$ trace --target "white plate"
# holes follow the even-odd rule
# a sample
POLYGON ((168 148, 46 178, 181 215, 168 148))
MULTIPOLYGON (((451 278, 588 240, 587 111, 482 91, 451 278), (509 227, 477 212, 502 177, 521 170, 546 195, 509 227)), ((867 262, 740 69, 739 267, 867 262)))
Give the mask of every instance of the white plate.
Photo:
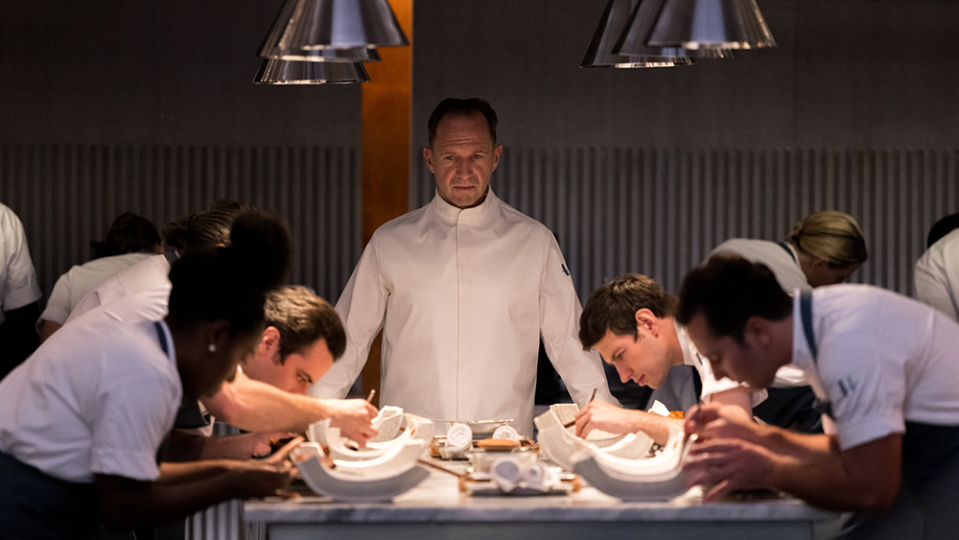
POLYGON ((317 494, 328 496, 337 501, 356 503, 387 501, 406 492, 415 487, 430 475, 429 471, 423 467, 416 465, 395 476, 370 480, 358 479, 341 474, 337 474, 336 470, 329 470, 315 457, 299 463, 298 467, 301 475, 308 486, 317 494))
POLYGON ((688 490, 686 475, 681 466, 695 437, 691 437, 684 445, 681 437, 678 441, 671 437, 663 454, 652 458, 636 459, 626 459, 612 456, 596 448, 586 447, 572 456, 573 470, 580 475, 592 486, 604 493, 628 501, 665 501, 681 495, 688 490))

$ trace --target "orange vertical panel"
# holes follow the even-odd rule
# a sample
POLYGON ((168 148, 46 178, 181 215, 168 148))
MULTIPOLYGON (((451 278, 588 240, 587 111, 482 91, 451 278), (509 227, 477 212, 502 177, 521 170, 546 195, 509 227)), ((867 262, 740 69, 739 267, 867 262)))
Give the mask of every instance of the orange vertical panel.
MULTIPOLYGON (((411 46, 380 48, 381 62, 370 62, 365 65, 372 81, 362 85, 362 236, 364 247, 378 226, 409 211, 409 169, 412 92, 413 0, 388 0, 411 46)), ((380 386, 380 338, 378 337, 372 348, 362 375, 364 393, 380 386)), ((378 404, 378 397, 373 404, 378 404)))

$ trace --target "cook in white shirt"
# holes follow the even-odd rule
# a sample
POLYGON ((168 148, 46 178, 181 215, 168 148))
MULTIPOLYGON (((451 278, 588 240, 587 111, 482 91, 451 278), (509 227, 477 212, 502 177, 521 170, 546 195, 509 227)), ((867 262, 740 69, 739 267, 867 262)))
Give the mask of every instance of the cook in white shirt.
POLYGON ((157 467, 159 444, 172 425, 182 395, 192 399, 215 392, 261 339, 265 293, 279 284, 289 268, 291 239, 280 222, 254 215, 238 218, 234 230, 244 231, 244 241, 228 248, 193 252, 175 265, 171 272, 170 314, 162 321, 151 321, 140 305, 151 302, 134 295, 87 313, 53 335, 35 354, 0 383, 0 524, 0 531, 15 538, 90 538, 101 520, 108 526, 120 528, 168 520, 234 497, 269 496, 290 482, 288 465, 239 462, 229 464, 207 461, 163 468, 157 467))
MULTIPOLYGON (((940 311, 953 320, 959 322, 959 228, 947 233, 930 245, 929 249, 916 261, 914 277, 916 299, 940 311)), ((959 214, 942 219, 939 223, 946 223, 959 226, 959 214)))
POLYGON ((865 285, 826 286, 791 298, 781 290, 767 267, 738 258, 718 257, 690 273, 682 284, 678 317, 716 373, 760 387, 769 385, 778 367, 791 362, 804 371, 823 405, 825 435, 805 435, 740 421, 711 406, 701 408, 697 421, 687 422, 687 431, 697 431, 708 440, 694 448, 686 465, 693 472, 696 482, 716 486, 706 496, 712 501, 735 489, 769 489, 788 492, 821 507, 862 512, 850 521, 849 538, 954 538, 959 526, 955 505, 959 491, 959 361, 959 326, 939 312, 893 292, 865 285))
MULTIPOLYGON (((755 390, 727 378, 717 380, 711 368, 688 339, 686 329, 675 322, 675 299, 653 280, 640 274, 627 274, 608 281, 592 292, 580 319, 580 340, 585 348, 594 348, 600 352, 604 361, 615 367, 623 383, 629 380, 657 389, 674 376, 678 367, 690 367, 696 370, 702 383, 701 393, 703 402, 733 405, 739 408, 746 419, 750 416, 749 411, 766 397, 766 390, 755 390)), ((671 429, 682 429, 682 420, 664 417, 642 411, 625 409, 595 401, 581 409, 576 416, 576 435, 584 437, 594 429, 616 434, 643 431, 657 443, 666 445, 671 429)))
POLYGON ((512 419, 519 433, 531 436, 535 377, 540 334, 551 360, 577 402, 584 405, 595 388, 599 399, 613 402, 598 355, 584 353, 576 338, 581 307, 556 239, 546 227, 503 203, 489 188, 490 176, 497 166, 502 147, 495 144, 496 115, 484 100, 448 100, 441 103, 430 118, 430 146, 424 149, 425 162, 437 180, 437 194, 429 204, 380 227, 372 237, 336 306, 346 328, 348 345, 345 355, 310 391, 318 397, 343 397, 360 373, 375 335, 383 328, 381 402, 436 420, 512 419))
MULTIPOLYGON (((268 432, 277 431, 303 432, 311 423, 328 418, 348 436, 362 443, 376 434, 370 423, 378 411, 364 400, 320 400, 283 391, 270 385, 252 379, 240 371, 232 381, 224 385, 216 395, 202 397, 200 410, 193 406, 192 415, 180 415, 178 426, 199 430, 206 435, 212 434, 211 415, 222 421, 248 431, 268 432)), ((108 278, 86 295, 67 319, 67 326, 87 312, 101 305, 107 305, 132 294, 147 291, 155 293, 150 298, 159 300, 141 307, 165 316, 171 284, 168 275, 173 261, 192 250, 230 244, 231 226, 235 218, 243 212, 252 209, 251 205, 222 199, 206 210, 167 224, 163 232, 168 247, 175 250, 148 258, 108 278)))

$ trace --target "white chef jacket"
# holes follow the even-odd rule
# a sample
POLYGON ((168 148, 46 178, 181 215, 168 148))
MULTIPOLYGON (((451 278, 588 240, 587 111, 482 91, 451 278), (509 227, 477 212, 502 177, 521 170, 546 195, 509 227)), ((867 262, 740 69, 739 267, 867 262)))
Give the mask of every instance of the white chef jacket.
POLYGON ((0 325, 6 320, 3 312, 26 306, 40 299, 42 295, 31 258, 24 230, 18 216, 7 206, 0 204, 0 325))
POLYGON ((166 339, 168 354, 162 352, 155 323, 140 316, 141 299, 135 295, 89 313, 56 333, 27 360, 0 383, 0 450, 56 478, 73 482, 90 483, 94 474, 107 474, 145 481, 160 477, 155 454, 163 438, 172 427, 182 394, 172 337, 164 322, 159 323, 166 339))
POLYGON ((156 254, 141 252, 98 258, 81 265, 75 265, 58 279, 51 293, 46 306, 37 323, 38 329, 44 320, 63 324, 73 310, 80 302, 88 292, 115 274, 156 254))
MULTIPOLYGON (((724 252, 736 254, 752 262, 761 263, 769 267, 785 292, 792 295, 796 293, 796 289, 802 291, 813 290, 800 266, 798 254, 793 246, 787 242, 780 243, 763 240, 737 238, 728 240, 719 245, 710 253, 709 257, 720 252, 724 252)), ((807 383, 801 370, 792 365, 785 365, 778 370, 771 387, 786 387, 805 386, 807 383)))
POLYGON ((827 432, 838 435, 840 447, 845 450, 888 435, 905 432, 905 421, 939 425, 959 425, 959 364, 956 360, 959 349, 959 326, 936 310, 898 294, 874 286, 849 284, 821 287, 814 290, 812 305, 814 339, 818 348, 817 362, 813 360, 803 329, 798 294, 794 301, 793 363, 807 373, 813 390, 820 399, 831 401, 836 426, 823 422, 827 432))
POLYGON ((71 322, 84 313, 102 305, 107 304, 129 295, 142 291, 165 292, 168 297, 172 287, 169 278, 169 274, 171 266, 165 254, 150 256, 135 264, 107 278, 99 285, 87 293, 74 308, 65 322, 71 322))
POLYGON ((959 229, 955 229, 935 242, 918 260, 915 265, 914 279, 916 299, 942 312, 955 321, 959 322, 959 229))
POLYGON ((540 334, 548 355, 577 403, 584 406, 594 388, 598 399, 618 403, 609 393, 598 352, 584 352, 578 338, 578 321, 582 309, 556 239, 546 227, 505 204, 490 190, 483 204, 465 210, 450 205, 437 194, 430 204, 383 225, 373 235, 335 308, 344 322, 348 342, 345 354, 309 391, 316 397, 343 398, 364 366, 372 340, 383 329, 381 402, 429 418, 441 420, 514 419, 513 426, 523 435, 531 435, 536 371, 540 334))

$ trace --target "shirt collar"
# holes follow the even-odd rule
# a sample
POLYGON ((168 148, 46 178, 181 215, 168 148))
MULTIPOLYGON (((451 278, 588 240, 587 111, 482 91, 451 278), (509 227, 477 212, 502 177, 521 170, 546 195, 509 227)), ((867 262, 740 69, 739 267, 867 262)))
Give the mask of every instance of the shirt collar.
POLYGON ((702 357, 689 338, 685 327, 678 324, 674 321, 674 325, 683 356, 685 365, 699 365, 707 361, 702 357))
POLYGON ((495 195, 491 187, 489 187, 485 200, 479 205, 475 207, 464 209, 459 208, 450 204, 441 197, 437 190, 430 205, 435 213, 445 222, 450 224, 454 224, 458 221, 466 220, 473 221, 479 220, 491 214, 494 208, 499 205, 499 200, 495 195))

